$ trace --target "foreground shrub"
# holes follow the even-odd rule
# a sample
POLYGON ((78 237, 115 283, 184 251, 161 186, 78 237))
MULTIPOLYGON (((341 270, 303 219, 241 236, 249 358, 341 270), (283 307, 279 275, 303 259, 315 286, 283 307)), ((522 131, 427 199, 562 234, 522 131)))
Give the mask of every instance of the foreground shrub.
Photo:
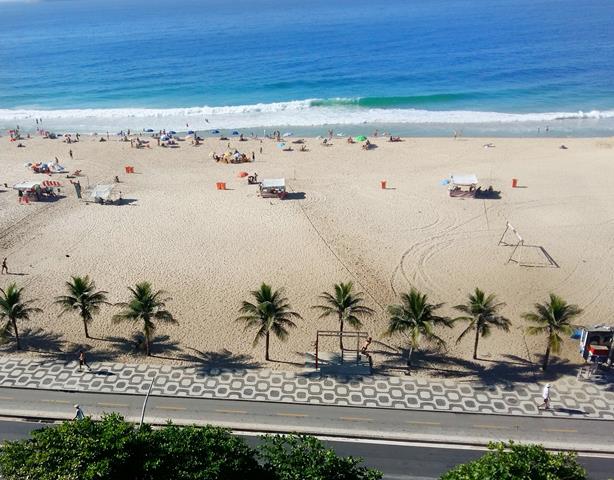
POLYGON ((288 436, 264 436, 264 442, 259 449, 260 458, 268 472, 269 478, 280 480, 378 480, 382 478, 382 474, 378 471, 361 466, 361 459, 351 457, 341 458, 332 449, 328 449, 315 437, 290 435, 288 436))
POLYGON ((574 453, 551 453, 547 451, 540 445, 522 445, 511 442, 509 444, 501 443, 493 443, 489 445, 490 452, 477 460, 457 467, 442 476, 440 480, 586 480, 586 472, 577 462, 574 453))
POLYGON ((110 414, 97 423, 88 418, 34 431, 29 439, 6 443, 0 454, 0 476, 5 480, 241 480, 292 480, 379 480, 381 473, 361 467, 359 459, 338 457, 334 451, 325 448, 320 441, 312 437, 296 436, 266 437, 258 452, 248 446, 243 439, 232 435, 228 430, 211 426, 201 427, 181 427, 170 425, 160 429, 153 429, 147 425, 139 429, 116 414, 110 414))

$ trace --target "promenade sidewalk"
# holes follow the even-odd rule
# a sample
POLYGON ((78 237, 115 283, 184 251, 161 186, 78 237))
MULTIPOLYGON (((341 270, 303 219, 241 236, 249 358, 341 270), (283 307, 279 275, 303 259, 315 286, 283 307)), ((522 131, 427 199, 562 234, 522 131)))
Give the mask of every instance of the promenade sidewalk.
POLYGON ((605 373, 593 376, 590 380, 579 380, 567 377, 551 383, 552 411, 537 410, 541 400, 542 384, 489 385, 448 380, 429 380, 422 378, 388 376, 338 377, 321 377, 318 373, 282 372, 263 369, 231 370, 226 371, 207 368, 102 362, 92 363, 92 372, 79 372, 78 363, 47 359, 34 359, 5 355, 0 358, 0 387, 10 387, 134 394, 144 394, 154 380, 152 395, 206 398, 252 400, 337 405, 515 415, 541 415, 614 420, 614 375, 605 373))

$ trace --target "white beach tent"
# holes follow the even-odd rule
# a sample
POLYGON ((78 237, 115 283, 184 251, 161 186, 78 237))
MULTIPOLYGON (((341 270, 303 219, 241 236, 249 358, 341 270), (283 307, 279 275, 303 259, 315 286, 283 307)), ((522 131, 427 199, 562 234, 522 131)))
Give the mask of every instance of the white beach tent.
POLYGON ((107 201, 111 195, 114 188, 113 183, 108 185, 98 185, 94 186, 90 193, 90 198, 96 202, 96 199, 100 199, 104 201, 107 201))
POLYGON ((23 191, 27 191, 35 188, 35 187, 40 185, 40 181, 24 181, 13 185, 13 189, 23 191))
POLYGON ((478 177, 474 174, 457 174, 455 175, 451 175, 450 183, 453 185, 462 186, 476 186, 478 183, 478 177))

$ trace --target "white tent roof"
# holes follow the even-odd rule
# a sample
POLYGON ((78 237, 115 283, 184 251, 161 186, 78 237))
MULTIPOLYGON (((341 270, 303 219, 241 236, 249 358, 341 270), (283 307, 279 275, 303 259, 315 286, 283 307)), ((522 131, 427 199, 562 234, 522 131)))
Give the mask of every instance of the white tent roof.
POLYGON ((467 186, 476 185, 478 182, 477 176, 474 174, 458 174, 454 175, 451 175, 451 183, 457 185, 463 186, 467 186))
POLYGON ((261 185, 262 188, 285 188, 285 178, 280 178, 278 179, 266 179, 262 180, 261 185))
POLYGON ((108 185, 96 185, 90 193, 91 199, 100 198, 106 201, 109 197, 115 185, 112 184, 108 185))
POLYGON ((38 181, 24 181, 13 185, 13 189, 18 190, 29 190, 40 184, 40 182, 38 181))

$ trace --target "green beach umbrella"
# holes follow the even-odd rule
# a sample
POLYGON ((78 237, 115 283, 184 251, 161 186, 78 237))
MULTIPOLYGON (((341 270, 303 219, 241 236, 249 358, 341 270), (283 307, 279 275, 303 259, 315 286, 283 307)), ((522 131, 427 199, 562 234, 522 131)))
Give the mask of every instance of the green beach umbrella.
POLYGON ((363 135, 359 135, 354 138, 354 140, 360 142, 368 140, 366 139, 368 138, 363 135))

